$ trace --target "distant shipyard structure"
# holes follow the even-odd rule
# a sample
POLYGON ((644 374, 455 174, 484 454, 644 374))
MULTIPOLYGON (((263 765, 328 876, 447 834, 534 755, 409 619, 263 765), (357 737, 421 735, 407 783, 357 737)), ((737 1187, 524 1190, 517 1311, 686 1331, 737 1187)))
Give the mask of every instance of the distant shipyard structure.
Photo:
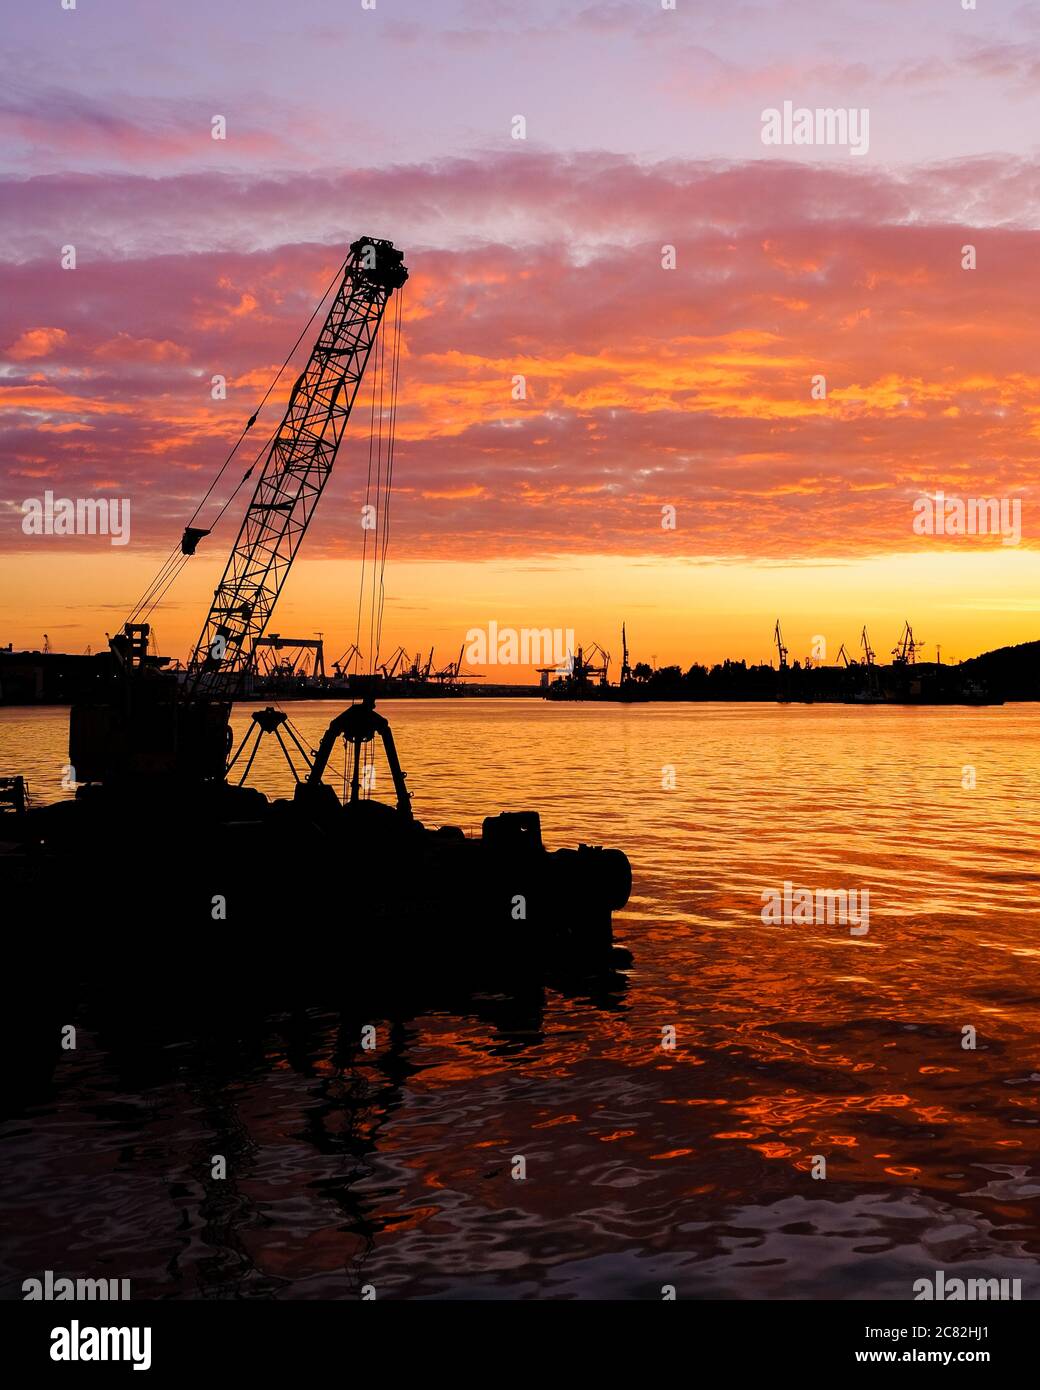
MULTIPOLYGON (((463 671, 464 647, 453 660, 440 664, 435 661, 435 649, 411 654, 401 645, 371 672, 355 643, 327 667, 323 634, 301 638, 272 633, 256 638, 234 698, 244 701, 272 698, 280 700, 351 699, 376 684, 381 699, 432 698, 466 695, 536 696, 542 693, 536 685, 507 685, 488 682, 482 674, 463 671)), ((96 696, 118 677, 118 661, 112 651, 78 654, 54 653, 46 636, 42 648, 15 652, 12 643, 0 649, 0 705, 69 704, 96 696)), ((188 678, 188 669, 166 657, 157 660, 183 684, 188 678)))
POLYGON ((651 701, 749 701, 791 703, 843 703, 852 705, 949 704, 983 705, 1040 698, 1040 641, 1002 648, 956 664, 944 664, 938 649, 934 663, 922 659, 923 644, 906 621, 888 664, 879 663, 864 625, 861 635, 862 657, 852 658, 843 642, 832 666, 812 656, 791 663, 778 618, 773 632, 778 664, 726 660, 709 667, 695 663, 685 670, 678 665, 659 667, 654 663, 630 663, 626 629, 622 626, 622 661, 618 683, 610 682, 610 655, 597 643, 577 649, 567 671, 561 673, 542 667, 542 690, 547 699, 636 703, 651 701))
MULTIPOLYGON (((455 659, 437 664, 434 648, 410 654, 402 645, 370 672, 356 643, 327 666, 323 634, 294 638, 273 633, 257 638, 242 676, 238 700, 348 699, 375 682, 381 698, 538 697, 554 700, 642 703, 652 701, 742 701, 868 705, 915 704, 989 704, 1040 699, 1040 641, 1002 648, 956 664, 943 663, 938 647, 934 662, 923 659, 924 644, 906 621, 888 663, 879 662, 865 625, 854 657, 843 641, 832 665, 809 655, 793 662, 778 619, 772 631, 777 660, 768 664, 726 660, 710 667, 695 663, 688 668, 630 661, 625 625, 621 633, 622 658, 617 681, 611 681, 612 656, 600 643, 579 644, 560 666, 538 667, 538 685, 493 683, 483 675, 464 671, 464 645, 455 659)), ((42 647, 26 652, 0 647, 0 705, 65 704, 99 694, 118 675, 112 651, 74 655, 54 652, 45 634, 42 647)), ((159 658, 184 681, 188 675, 178 664, 159 658)))

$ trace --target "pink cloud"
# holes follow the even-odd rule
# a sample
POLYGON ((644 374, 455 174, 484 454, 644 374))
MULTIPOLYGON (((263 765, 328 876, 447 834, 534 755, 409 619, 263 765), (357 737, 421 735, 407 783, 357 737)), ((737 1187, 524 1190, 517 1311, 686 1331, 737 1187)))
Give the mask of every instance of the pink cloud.
POLYGON ((703 161, 666 161, 655 165, 604 153, 564 157, 534 152, 375 169, 254 176, 216 172, 183 174, 160 179, 129 175, 50 174, 27 179, 0 178, 0 254, 8 261, 34 260, 51 253, 57 268, 59 247, 72 241, 84 267, 119 256, 140 257, 195 250, 242 253, 300 241, 339 247, 358 228, 393 237, 406 247, 469 247, 493 242, 529 246, 563 242, 575 253, 644 240, 666 241, 670 226, 682 232, 757 223, 765 233, 784 226, 864 219, 869 225, 965 221, 968 225, 1032 225, 1040 216, 1040 171, 1034 161, 992 157, 957 160, 896 173, 771 159, 738 164, 703 161))
MULTIPOLYGON (((925 488, 1030 495, 1040 415, 1031 308, 1040 282, 1033 231, 990 225, 1011 185, 1032 191, 1036 173, 993 161, 918 170, 913 178, 769 164, 646 166, 598 155, 584 164, 525 157, 521 178, 514 161, 457 161, 400 181, 393 171, 339 179, 333 201, 352 192, 408 252, 395 555, 533 555, 556 551, 738 555, 863 553, 908 546, 911 499, 925 488), (525 240, 490 239, 445 249, 399 235, 391 214, 401 198, 401 217, 442 229, 509 213, 531 231, 525 240), (813 404, 808 388, 813 373, 827 376, 828 400, 813 404), (961 245, 977 244, 979 270, 961 270, 961 245), (660 507, 677 506, 681 527, 662 533, 660 507), (661 270, 662 241, 677 246, 677 270, 661 270), (526 376, 527 401, 512 400, 515 374, 526 376), (965 224, 968 198, 979 221, 965 224)), ((0 269, 9 343, 52 323, 64 336, 32 378, 13 367, 0 394, 0 444, 12 495, 43 468, 71 493, 104 476, 134 499, 136 545, 170 546, 334 271, 345 233, 333 245, 296 243, 257 251, 198 249, 126 258, 102 254, 65 273, 48 257, 0 269), (218 372, 229 381, 228 401, 213 401, 209 383, 218 372)), ((342 554, 355 538, 367 415, 360 409, 308 545, 309 554, 342 554)), ((198 178, 111 182, 125 214, 186 208, 175 228, 197 237, 198 178)), ((236 215, 251 219, 314 187, 311 177, 237 184, 236 215)), ((97 181, 48 180, 47 199, 99 197, 97 181)), ((279 416, 269 407, 245 462, 279 416)), ((341 224, 357 231, 372 224, 359 210, 341 224)))

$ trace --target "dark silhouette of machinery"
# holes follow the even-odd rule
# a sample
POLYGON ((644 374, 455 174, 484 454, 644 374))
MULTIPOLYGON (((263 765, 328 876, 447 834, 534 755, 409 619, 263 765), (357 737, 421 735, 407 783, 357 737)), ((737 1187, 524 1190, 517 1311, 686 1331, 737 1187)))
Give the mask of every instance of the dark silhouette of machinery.
MULTIPOLYGON (((329 477, 390 297, 408 280, 402 253, 389 241, 363 237, 351 245, 336 292, 307 364, 292 387, 283 420, 267 447, 253 493, 182 682, 163 660, 148 657, 149 624, 131 620, 111 643, 123 676, 117 699, 107 705, 73 706, 70 724, 70 757, 80 781, 111 782, 158 775, 222 780, 231 737, 229 726, 231 703, 241 693, 257 648, 264 645, 266 627, 329 477)), ((184 558, 193 555, 211 529, 188 524, 179 547, 184 558)), ((400 322, 391 355, 392 387, 396 400, 396 367, 400 322)), ((255 464, 246 471, 242 484, 251 477, 255 464)))
POLYGON ((294 638, 272 633, 255 639, 248 671, 254 690, 258 684, 271 691, 290 691, 302 686, 307 681, 322 682, 326 680, 323 638, 312 639, 294 638))
POLYGON ((609 683, 610 654, 595 642, 588 648, 579 645, 574 653, 568 653, 562 666, 537 667, 541 686, 547 689, 549 693, 563 697, 569 697, 597 686, 606 687, 609 683))
POLYGON ((916 656, 918 651, 923 650, 924 642, 915 640, 912 628, 908 620, 906 620, 895 648, 892 653, 895 664, 904 665, 911 665, 916 663, 916 656))
MULTIPOLYGON (((528 810, 485 818, 479 839, 451 825, 429 830, 416 818, 388 721, 375 710, 375 697, 395 680, 408 686, 459 681, 462 657, 435 674, 432 650, 411 660, 401 647, 384 663, 378 661, 389 500, 392 480, 401 320, 399 295, 389 342, 378 334, 388 303, 409 277, 401 253, 388 241, 364 237, 353 244, 309 360, 291 390, 283 421, 238 486, 260 470, 240 528, 185 672, 149 651, 149 615, 211 528, 197 524, 202 503, 185 529, 179 545, 110 645, 116 674, 101 698, 71 707, 70 758, 79 787, 75 799, 16 816, 24 832, 22 867, 49 857, 62 861, 72 894, 88 865, 117 848, 125 863, 154 863, 165 887, 148 908, 151 926, 207 921, 212 904, 234 903, 238 923, 296 920, 298 884, 308 881, 307 910, 324 924, 340 923, 346 898, 353 930, 332 934, 356 968, 359 960, 400 972, 406 963, 427 973, 448 959, 516 965, 559 952, 603 955, 611 949, 611 913, 627 901, 632 876, 624 853, 585 845, 551 852, 542 844, 538 814, 528 810), (291 639, 266 630, 329 476, 369 361, 374 362, 373 400, 390 402, 370 418, 369 457, 376 459, 371 547, 366 527, 362 566, 372 563, 368 592, 375 651, 369 673, 347 672, 352 704, 332 721, 314 750, 282 709, 254 711, 238 749, 232 752, 231 708, 262 661, 293 674, 302 654, 313 660, 313 674, 324 676, 323 639, 291 639), (246 783, 261 748, 274 741, 291 770, 295 793, 273 801, 246 783), (378 801, 377 749, 388 769, 393 803, 378 801), (342 796, 327 778, 342 776, 342 796), (333 757, 342 743, 342 773, 333 757), (392 920, 394 935, 376 929, 392 920)), ((583 679, 606 674, 609 657, 595 647, 575 664, 583 679)), ((138 925, 139 899, 129 894, 113 908, 114 918, 130 929, 138 925)), ((225 943, 231 968, 242 955, 235 936, 207 943, 207 963, 214 966, 225 943)), ((356 643, 334 666, 338 676, 361 663, 356 643)))

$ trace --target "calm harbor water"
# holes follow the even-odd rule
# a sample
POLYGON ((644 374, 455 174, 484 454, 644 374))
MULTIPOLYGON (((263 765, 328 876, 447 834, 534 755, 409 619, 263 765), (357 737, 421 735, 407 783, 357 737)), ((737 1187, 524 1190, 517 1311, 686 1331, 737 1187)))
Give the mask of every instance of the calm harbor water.
MULTIPOLYGON (((634 863, 634 895, 614 926, 634 965, 593 989, 477 999, 466 1008, 376 1023, 378 1047, 369 1055, 344 1046, 339 1015, 321 1010, 269 1016, 238 1035, 180 1037, 135 1057, 89 1032, 26 1106, 0 1124, 3 1206, 0 1283, 5 1297, 41 1271, 130 1278, 134 1297, 355 1297, 368 1284, 382 1297, 655 1298, 671 1283, 680 1297, 912 1298, 914 1280, 935 1274, 1021 1278, 1023 1299, 1040 1296, 1040 706, 922 709, 725 705, 603 706, 472 700, 386 703, 420 820, 477 830, 485 813, 537 808, 550 848, 585 841, 622 847, 634 863), (763 925, 762 892, 795 887, 870 889, 869 933, 858 937, 840 925, 763 925), (228 1155, 229 1179, 210 1181, 209 1157, 228 1155), (514 1156, 526 1158, 526 1180, 512 1179, 514 1156), (814 1155, 826 1158, 826 1178, 813 1178, 814 1155)), ((39 800, 60 797, 67 711, 0 709, 1 772, 25 771, 39 800)), ((308 919, 304 892, 298 921, 256 926, 263 950, 320 952, 322 935, 344 927, 308 919)), ((305 741, 314 744, 337 705, 286 705, 305 741)), ((289 789, 275 749, 255 765, 253 782, 272 795, 289 789)), ((191 943, 153 944, 191 983, 191 943)))

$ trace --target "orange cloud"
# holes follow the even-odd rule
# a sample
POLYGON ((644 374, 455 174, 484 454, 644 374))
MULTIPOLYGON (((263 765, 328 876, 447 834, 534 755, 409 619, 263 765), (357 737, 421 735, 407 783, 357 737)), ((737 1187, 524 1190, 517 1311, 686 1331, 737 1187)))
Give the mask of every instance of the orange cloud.
MULTIPOLYGON (((892 553, 909 544, 911 499, 924 489, 1026 498, 1025 546, 1035 445, 1040 429, 1040 376, 1028 368, 1034 331, 1028 308, 1040 285, 1031 234, 1000 225, 966 229, 942 205, 958 189, 984 207, 980 169, 922 171, 913 184, 883 176, 765 165, 634 168, 622 161, 578 167, 536 155, 517 183, 507 162, 497 172, 512 216, 543 231, 539 238, 407 253, 412 275, 404 294, 394 544, 398 558, 515 556, 580 551, 623 555, 798 557, 892 553), (959 250, 968 238, 985 247, 985 275, 962 271, 959 250), (676 271, 661 269, 659 225, 680 249, 676 271), (628 208, 624 244, 600 236, 628 208), (564 205, 576 231, 570 241, 557 235, 564 205), (676 530, 660 528, 662 505, 677 508, 676 530), (813 399, 811 380, 826 377, 826 399, 813 399), (527 396, 513 398, 519 375, 527 396)), ((0 284, 16 343, 61 312, 68 324, 46 358, 0 384, 4 409, 0 453, 11 476, 45 466, 71 490, 103 474, 135 501, 135 544, 161 546, 175 539, 331 278, 341 250, 313 243, 248 254, 211 251, 95 261, 89 303, 69 299, 62 279, 36 261, 0 267, 0 284), (227 379, 227 400, 211 398, 214 374, 227 379)), ((309 554, 349 554, 364 489, 372 369, 308 544, 309 554)), ((434 206, 461 213, 487 188, 469 161, 409 176, 434 206)), ((279 420, 306 346, 291 363, 223 482, 232 488, 279 420)), ((128 207, 147 221, 151 198, 177 226, 176 179, 121 186, 128 207)), ((289 176, 240 193, 245 217, 260 196, 282 207, 308 185, 289 176)), ((381 173, 370 178, 403 196, 406 186, 381 173)))
POLYGON ((21 361, 47 357, 58 347, 67 341, 68 335, 64 329, 53 327, 40 327, 26 330, 6 351, 6 356, 15 361, 21 361))
POLYGON ((103 361, 186 362, 190 356, 186 349, 168 340, 158 340, 146 338, 136 338, 122 331, 116 337, 101 344, 94 351, 94 356, 103 361))

